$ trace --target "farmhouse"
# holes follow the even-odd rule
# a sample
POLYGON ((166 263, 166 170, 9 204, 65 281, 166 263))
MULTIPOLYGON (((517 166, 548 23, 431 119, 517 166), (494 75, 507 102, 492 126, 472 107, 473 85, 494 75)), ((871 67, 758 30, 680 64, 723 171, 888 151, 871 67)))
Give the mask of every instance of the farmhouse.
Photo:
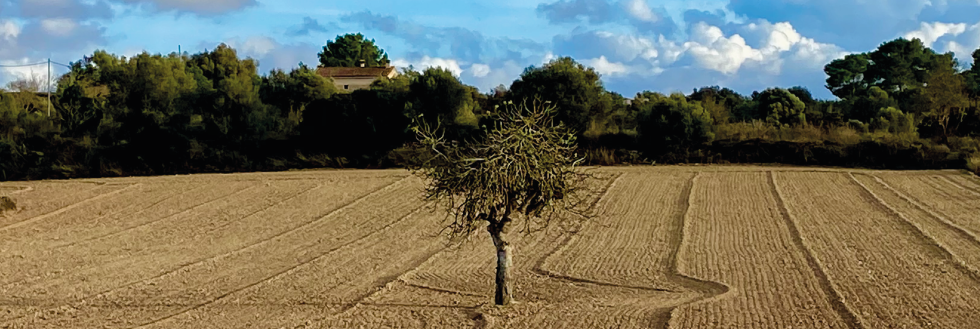
POLYGON ((344 91, 348 92, 359 89, 366 89, 375 81, 383 77, 391 79, 399 74, 394 66, 382 67, 363 67, 363 63, 361 67, 321 67, 316 70, 317 74, 332 79, 338 91, 344 91))

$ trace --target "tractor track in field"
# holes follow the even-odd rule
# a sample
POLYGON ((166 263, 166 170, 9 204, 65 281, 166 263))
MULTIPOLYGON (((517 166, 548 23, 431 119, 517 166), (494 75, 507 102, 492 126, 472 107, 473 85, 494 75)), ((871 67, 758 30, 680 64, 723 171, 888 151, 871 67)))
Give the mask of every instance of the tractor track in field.
MULTIPOLYGON (((301 267, 321 259, 340 250, 359 243, 375 235, 384 233, 389 229, 415 215, 425 206, 421 205, 407 214, 389 223, 379 230, 372 231, 353 240, 342 244, 307 260, 302 261, 297 264, 266 277, 260 280, 226 292, 218 296, 197 304, 192 305, 167 316, 141 324, 131 328, 143 328, 190 312, 199 309, 223 299, 231 295, 248 289, 270 281, 288 274, 301 267)), ((382 278, 376 281, 384 281, 385 284, 396 279, 382 278)), ((368 296, 357 299, 362 300, 368 296)), ((393 185, 395 183, 385 186, 386 187, 393 185)), ((350 303, 356 305, 358 302, 350 303)))
POLYGON ((767 178, 772 192, 775 197, 778 207, 780 213, 790 231, 790 235, 793 242, 803 253, 811 270, 819 281, 819 285, 826 295, 828 301, 834 310, 844 321, 848 328, 856 329, 865 327, 860 318, 848 305, 844 303, 844 299, 841 294, 835 287, 827 273, 824 265, 817 259, 812 250, 804 240, 797 224, 786 205, 784 197, 776 182, 774 171, 769 171, 767 178))
POLYGON ((871 175, 876 182, 918 209, 928 214, 950 229, 955 231, 967 239, 971 240, 978 246, 980 246, 980 238, 970 230, 959 225, 953 222, 946 217, 930 209, 914 198, 896 189, 879 177, 871 175))
MULTIPOLYGON (((175 213, 156 219, 132 226, 126 227, 116 231, 80 240, 54 245, 50 249, 59 249, 66 248, 94 241, 106 239, 125 233, 129 231, 136 230, 153 224, 194 210, 208 205, 214 202, 235 196, 246 191, 257 187, 262 184, 257 184, 233 192, 225 195, 221 195, 213 199, 207 200, 183 209, 175 213)), ((152 207, 180 195, 185 194, 197 189, 196 188, 160 201, 148 207, 152 207)), ((197 188, 203 188, 203 186, 197 188)))
POLYGON ((83 204, 121 193, 131 188, 141 186, 137 183, 126 186, 122 188, 107 192, 91 197, 85 199, 57 209, 57 210, 25 219, 0 227, 0 232, 15 228, 21 227, 27 225, 40 221, 46 218, 52 217, 78 207, 83 204))

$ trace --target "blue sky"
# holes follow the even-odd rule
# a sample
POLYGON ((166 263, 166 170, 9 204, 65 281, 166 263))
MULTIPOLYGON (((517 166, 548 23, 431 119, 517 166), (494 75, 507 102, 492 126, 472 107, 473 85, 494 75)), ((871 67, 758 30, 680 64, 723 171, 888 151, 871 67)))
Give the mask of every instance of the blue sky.
MULTIPOLYGON (((463 81, 486 91, 500 84, 509 85, 528 66, 541 64, 556 56, 569 56, 598 69, 607 88, 629 97, 642 90, 689 92, 698 86, 721 85, 745 93, 773 86, 805 86, 819 97, 831 97, 824 87, 822 66, 848 53, 869 51, 881 43, 898 37, 920 37, 939 52, 954 51, 963 64, 969 65, 969 54, 980 45, 980 0, 548 0, 544 1, 386 0, 362 1, 264 0, 0 0, 0 65, 32 63, 48 59, 66 64, 100 48, 127 57, 141 52, 168 53, 178 50, 199 52, 224 42, 238 49, 240 55, 259 59, 260 71, 317 63, 316 54, 326 42, 343 33, 362 32, 383 47, 397 66, 444 66, 456 72, 463 81)), ((47 71, 43 66, 0 69, 0 83, 47 71)))

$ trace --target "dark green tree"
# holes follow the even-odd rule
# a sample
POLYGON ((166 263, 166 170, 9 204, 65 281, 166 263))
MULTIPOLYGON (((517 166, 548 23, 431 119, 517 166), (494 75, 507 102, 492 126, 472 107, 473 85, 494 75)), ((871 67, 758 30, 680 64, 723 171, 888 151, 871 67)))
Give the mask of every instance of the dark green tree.
POLYGON ((641 147, 648 152, 659 154, 666 152, 679 151, 698 146, 710 142, 714 139, 713 119, 699 101, 688 101, 683 94, 677 93, 667 96, 657 93, 643 92, 635 98, 632 106, 636 108, 639 115, 639 134, 641 147))
POLYGON ((437 68, 426 68, 410 85, 412 116, 423 115, 423 120, 432 125, 438 124, 446 128, 451 140, 464 136, 467 131, 474 129, 479 125, 479 120, 475 113, 479 108, 473 96, 479 92, 474 88, 463 84, 449 69, 437 68))
POLYGON ((318 54, 321 67, 357 67, 363 64, 367 67, 387 67, 390 63, 387 54, 380 48, 375 43, 373 39, 368 40, 361 33, 338 36, 335 40, 327 42, 322 51, 318 54))
POLYGON ((593 120, 600 124, 604 122, 612 110, 611 97, 604 88, 600 79, 600 75, 593 69, 578 63, 569 57, 563 57, 554 60, 540 67, 527 67, 518 80, 514 81, 510 88, 509 98, 516 103, 537 100, 553 102, 557 109, 556 119, 564 123, 570 128, 582 134, 586 132, 593 120))
POLYGON ((828 77, 826 81, 826 87, 836 96, 842 99, 848 99, 862 94, 871 84, 871 77, 866 75, 870 65, 869 54, 861 53, 863 54, 850 54, 841 59, 837 59, 826 65, 824 70, 828 77))
POLYGON ((262 84, 260 88, 260 98, 264 104, 275 106, 285 120, 284 132, 288 135, 302 122, 303 113, 308 106, 315 101, 329 98, 336 92, 334 86, 329 79, 319 75, 312 69, 302 64, 301 66, 286 73, 278 69, 273 70, 267 75, 262 78, 262 84))
POLYGON ((945 65, 930 73, 928 78, 927 85, 924 89, 924 95, 928 101, 931 111, 928 113, 942 129, 942 138, 945 143, 948 140, 949 136, 955 134, 956 130, 963 118, 967 113, 968 100, 965 85, 962 77, 951 67, 945 65))
POLYGON ((806 105, 797 96, 785 89, 779 88, 769 88, 760 93, 758 98, 759 108, 768 123, 776 125, 785 125, 806 124, 806 119, 805 113, 806 105))

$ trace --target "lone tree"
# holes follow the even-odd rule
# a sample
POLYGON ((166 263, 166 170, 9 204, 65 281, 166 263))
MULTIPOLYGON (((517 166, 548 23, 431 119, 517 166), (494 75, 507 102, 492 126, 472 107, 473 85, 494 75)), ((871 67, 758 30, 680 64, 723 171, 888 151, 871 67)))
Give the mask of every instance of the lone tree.
POLYGON ((440 132, 437 124, 435 129, 423 122, 414 128, 420 143, 420 148, 428 152, 429 158, 412 166, 413 171, 427 180, 425 199, 446 208, 450 221, 446 229, 452 239, 468 236, 486 224, 497 253, 495 305, 508 305, 512 300, 512 292, 509 281, 512 251, 507 234, 513 225, 521 225, 523 232, 528 233, 543 229, 556 219, 565 219, 567 214, 581 215, 574 208, 583 200, 579 196, 584 180, 590 175, 575 169, 584 159, 576 157, 576 133, 554 122, 555 107, 516 105, 509 101, 499 113, 488 114, 494 123, 492 128, 484 130, 478 137, 466 142, 446 140, 440 132))
POLYGON ((366 39, 361 33, 338 36, 335 40, 327 42, 322 51, 318 53, 320 65, 326 67, 356 67, 362 64, 367 67, 381 67, 388 66, 390 62, 386 53, 379 47, 375 43, 373 39, 366 39))

